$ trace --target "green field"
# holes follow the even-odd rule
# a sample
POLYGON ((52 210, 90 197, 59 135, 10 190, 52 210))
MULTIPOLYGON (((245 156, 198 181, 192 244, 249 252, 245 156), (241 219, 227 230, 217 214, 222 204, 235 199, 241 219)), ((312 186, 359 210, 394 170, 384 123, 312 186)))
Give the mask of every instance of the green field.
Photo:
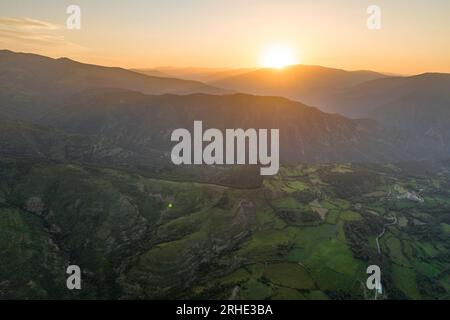
POLYGON ((181 177, 176 181, 158 178, 157 174, 128 169, 106 168, 79 164, 1 159, 0 171, 0 298, 159 299, 163 298, 198 299, 368 299, 374 297, 365 287, 367 265, 380 264, 384 292, 378 299, 403 299, 450 298, 449 287, 450 177, 445 169, 432 179, 420 179, 392 167, 362 167, 350 164, 283 167, 279 175, 266 178, 259 187, 241 189, 237 186, 204 183, 181 177), (69 263, 79 265, 83 270, 83 290, 76 292, 65 290, 65 268, 69 263), (399 218, 397 223, 389 225, 380 240, 381 254, 377 252, 376 239, 394 215, 399 218), (403 198, 407 192, 415 192, 423 197, 424 203, 403 198))

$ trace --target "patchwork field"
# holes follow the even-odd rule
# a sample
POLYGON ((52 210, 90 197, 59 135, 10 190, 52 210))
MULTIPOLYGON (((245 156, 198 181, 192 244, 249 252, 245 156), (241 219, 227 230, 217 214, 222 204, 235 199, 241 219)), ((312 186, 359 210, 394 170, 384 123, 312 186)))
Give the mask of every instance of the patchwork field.
POLYGON ((175 181, 159 178, 155 173, 90 166, 79 164, 2 159, 0 169, 0 261, 0 298, 100 298, 279 299, 373 299, 374 293, 365 288, 367 266, 374 264, 381 266, 383 291, 378 299, 450 299, 450 212, 450 175, 445 167, 431 177, 400 166, 374 167, 345 164, 283 167, 277 176, 266 178, 257 187, 242 189, 230 185, 208 184, 180 177, 175 181), (65 289, 65 268, 70 264, 78 264, 83 270, 83 290, 73 293, 65 289))

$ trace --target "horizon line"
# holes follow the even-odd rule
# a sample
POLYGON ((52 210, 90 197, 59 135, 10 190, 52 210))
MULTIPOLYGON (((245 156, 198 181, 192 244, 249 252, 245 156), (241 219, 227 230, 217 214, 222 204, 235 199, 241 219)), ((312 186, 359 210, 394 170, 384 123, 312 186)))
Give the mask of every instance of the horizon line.
POLYGON ((157 71, 162 71, 159 69, 171 68, 175 70, 178 69, 188 69, 225 70, 235 70, 248 69, 252 71, 263 70, 274 70, 282 72, 284 70, 291 67, 300 66, 317 67, 344 71, 349 72, 371 72, 380 74, 389 77, 411 77, 429 73, 450 74, 450 72, 434 71, 430 70, 425 72, 417 73, 409 73, 405 74, 401 73, 377 71, 372 69, 363 68, 357 69, 346 69, 341 67, 315 64, 308 64, 302 63, 289 65, 280 69, 256 66, 249 66, 245 67, 241 66, 231 67, 207 66, 209 67, 201 66, 194 66, 190 65, 186 66, 175 66, 171 65, 148 67, 137 67, 130 68, 119 65, 98 64, 84 61, 81 59, 76 59, 66 55, 54 57, 34 52, 17 51, 6 48, 0 48, 0 51, 6 51, 18 54, 23 54, 34 55, 56 60, 61 59, 65 59, 84 64, 112 68, 119 68, 133 72, 150 70, 157 71))

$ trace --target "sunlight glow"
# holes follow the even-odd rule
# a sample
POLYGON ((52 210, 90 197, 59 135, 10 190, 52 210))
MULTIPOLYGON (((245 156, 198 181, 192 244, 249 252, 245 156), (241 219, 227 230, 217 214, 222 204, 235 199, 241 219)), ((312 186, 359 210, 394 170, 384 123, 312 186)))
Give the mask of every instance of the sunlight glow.
POLYGON ((263 48, 260 59, 260 64, 262 67, 280 69, 287 66, 292 65, 299 64, 299 60, 296 54, 293 49, 289 46, 284 44, 273 44, 275 45, 270 45, 263 48))

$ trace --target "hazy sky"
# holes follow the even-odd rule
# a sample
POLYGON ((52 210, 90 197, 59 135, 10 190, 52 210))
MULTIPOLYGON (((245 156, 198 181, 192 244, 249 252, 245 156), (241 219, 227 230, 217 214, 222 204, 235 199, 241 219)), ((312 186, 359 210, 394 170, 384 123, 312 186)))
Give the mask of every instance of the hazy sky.
POLYGON ((350 69, 369 69, 378 71, 409 74, 429 71, 450 72, 450 0, 316 0, 312 1, 254 0, 157 0, 1 0, 0 5, 0 47, 18 51, 34 52, 55 57, 64 56, 90 63, 128 67, 185 66, 212 67, 257 67, 263 46, 274 43, 282 43, 292 47, 301 63, 322 65, 350 69), (69 30, 65 28, 67 16, 66 9, 71 3, 81 7, 81 30, 69 30), (381 30, 369 30, 366 25, 367 16, 366 9, 371 3, 381 7, 381 30))

